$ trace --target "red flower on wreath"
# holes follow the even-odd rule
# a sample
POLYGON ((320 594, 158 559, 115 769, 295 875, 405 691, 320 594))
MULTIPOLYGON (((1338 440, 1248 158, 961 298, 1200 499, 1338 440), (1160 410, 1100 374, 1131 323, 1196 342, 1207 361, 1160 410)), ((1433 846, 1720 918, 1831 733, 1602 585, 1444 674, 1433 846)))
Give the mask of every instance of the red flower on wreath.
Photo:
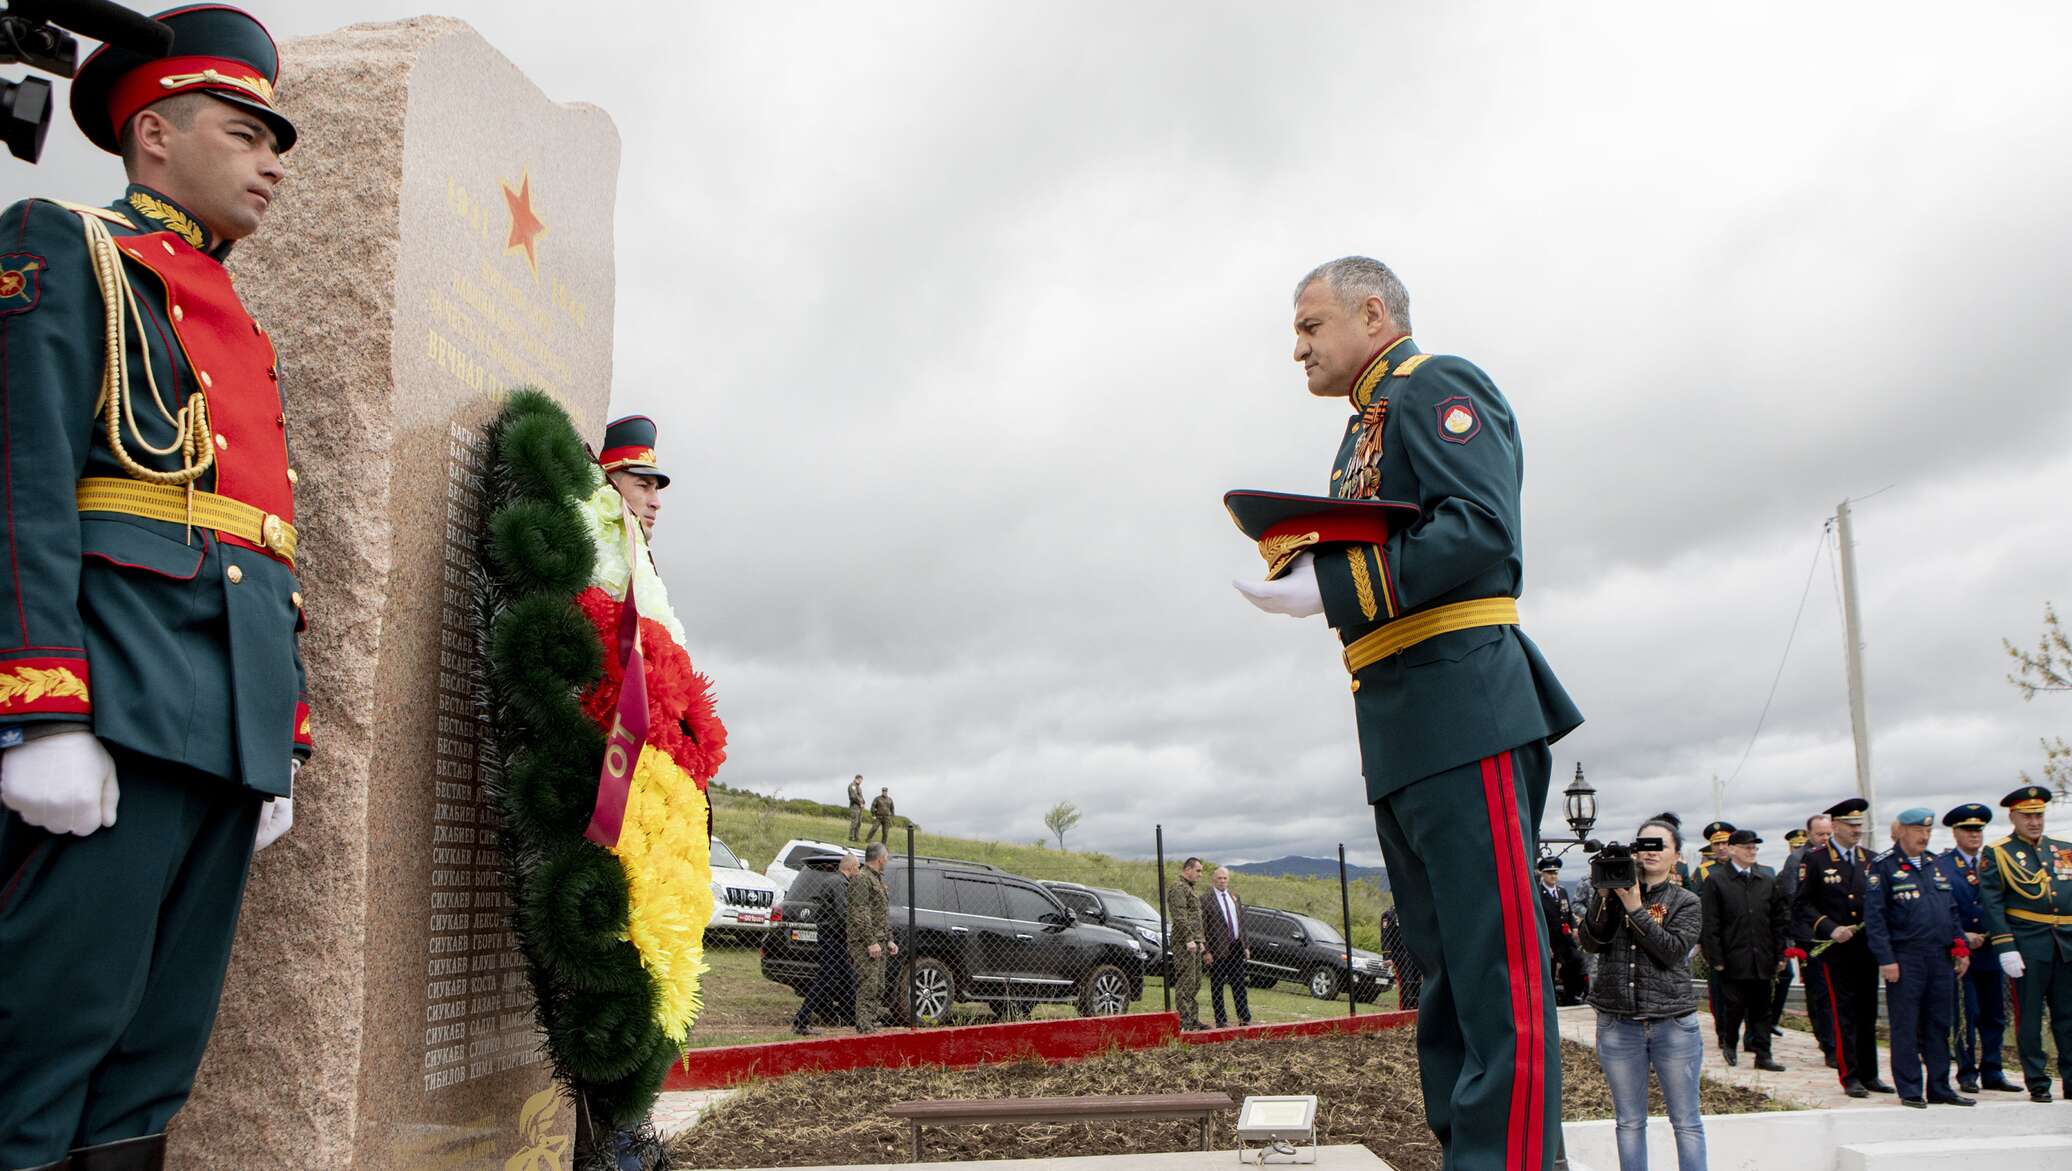
MULTIPOLYGON (((704 789, 725 760, 726 729, 716 713, 710 690, 710 680, 694 670, 687 654, 660 624, 644 616, 639 622, 651 717, 647 742, 665 752, 704 789)), ((582 710, 601 728, 609 728, 624 673, 614 654, 606 653, 605 676, 581 697, 582 710)), ((593 585, 578 595, 576 601, 606 648, 615 648, 621 601, 593 585)))

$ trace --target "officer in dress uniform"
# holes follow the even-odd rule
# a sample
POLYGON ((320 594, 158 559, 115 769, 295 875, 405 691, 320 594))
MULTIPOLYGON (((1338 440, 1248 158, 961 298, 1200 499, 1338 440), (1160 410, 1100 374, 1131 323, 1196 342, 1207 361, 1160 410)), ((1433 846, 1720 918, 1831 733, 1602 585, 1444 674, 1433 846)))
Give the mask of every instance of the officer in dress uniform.
POLYGON ((123 159, 130 186, 105 208, 31 198, 0 213, 0 463, 8 571, 0 585, 0 837, 0 1167, 159 1168, 167 1123, 184 1103, 212 1027, 251 856, 290 826, 293 773, 311 749, 297 633, 302 627, 287 422, 272 342, 242 304, 221 263, 234 242, 259 229, 296 130, 271 104, 279 59, 265 28, 240 10, 209 3, 158 15, 174 31, 171 55, 157 59, 106 45, 85 60, 71 88, 72 114, 88 140, 123 159))
POLYGON ((1323 615, 1340 637, 1353 695, 1365 784, 1407 939, 1425 974, 1418 1028, 1420 1074, 1428 1122, 1455 1171, 1546 1168, 1558 1150, 1559 1056, 1545 926, 1532 897, 1536 835, 1551 779, 1550 745, 1583 721, 1535 645, 1521 630, 1516 600, 1522 589, 1522 448, 1514 410, 1485 373, 1464 358, 1423 353, 1412 339, 1408 295, 1392 270, 1368 257, 1348 257, 1314 269, 1296 287, 1294 352, 1313 395, 1344 401, 1352 409, 1329 474, 1330 498, 1234 491, 1225 504, 1267 563, 1267 581, 1237 585, 1260 609, 1297 617, 1323 615))
POLYGON ((1989 949, 1979 886, 1985 828, 1992 816, 1989 807, 1975 802, 1955 807, 1943 816, 1942 823, 1952 829, 1955 844, 1936 859, 1950 886, 1973 962, 1957 983, 1959 993, 1955 1045, 1959 1090, 1968 1093, 1984 1089, 2005 1092, 2022 1092, 2005 1078, 2001 1059, 2006 1016, 2004 976, 1989 949))
POLYGON ((1970 957, 1949 880, 1927 849, 1935 820, 1932 810, 1917 806, 1899 813, 1894 847, 1875 856, 1869 869, 1865 905, 1866 936, 1886 987, 1894 1079, 1902 1104, 1923 1109, 1930 1103, 1972 1107, 1976 1101, 1951 1089, 1948 1037, 1954 1015, 1955 977, 1965 975, 1970 957))
POLYGON ((1980 887, 1984 921, 2001 969, 2014 982, 2017 1041, 2025 1082, 2033 1102, 2051 1101, 2050 1079, 2042 1042, 2042 1019, 2049 1012, 2059 1077, 2068 1099, 2072 1099, 2072 843, 2044 835, 2044 823, 2050 792, 2029 784, 2003 797, 2001 807, 2008 809, 2014 833, 1991 844, 1985 851, 1980 887))
POLYGON ((669 486, 671 478, 657 467, 658 428, 651 418, 634 414, 608 423, 598 458, 599 464, 642 528, 643 535, 651 540, 661 506, 661 492, 669 486))
POLYGON ((1574 937, 1575 912, 1568 892, 1559 882, 1561 858, 1544 854, 1536 863, 1540 881, 1539 891, 1548 932, 1559 1005, 1583 1004, 1588 992, 1588 978, 1583 961, 1583 954, 1574 937))
POLYGON ((1825 847, 1802 857, 1794 902, 1793 936, 1814 943, 1808 966, 1808 982, 1820 981, 1831 1008, 1832 1043, 1840 1082, 1850 1097, 1863 1098, 1872 1092, 1891 1093, 1893 1088, 1878 1079, 1876 1042, 1877 970, 1863 931, 1864 900, 1871 854, 1860 844, 1866 800, 1851 797, 1826 809, 1833 824, 1833 837, 1825 847))

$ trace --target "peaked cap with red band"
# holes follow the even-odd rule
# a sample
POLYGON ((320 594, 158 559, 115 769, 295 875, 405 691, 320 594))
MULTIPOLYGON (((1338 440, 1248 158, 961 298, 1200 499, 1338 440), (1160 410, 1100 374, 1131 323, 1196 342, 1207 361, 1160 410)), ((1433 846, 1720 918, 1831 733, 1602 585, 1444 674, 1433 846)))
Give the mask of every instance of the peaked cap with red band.
POLYGON ((1384 543, 1391 533, 1415 523, 1421 512, 1417 504, 1371 499, 1346 499, 1252 490, 1234 490, 1223 497, 1228 514, 1244 534, 1257 542, 1270 580, 1279 577, 1301 551, 1313 545, 1338 542, 1384 543))
POLYGON ((219 4, 195 4, 169 10, 151 18, 173 29, 173 43, 168 56, 153 58, 119 46, 102 44, 81 66, 72 85, 70 101, 74 119, 90 142, 111 153, 119 153, 121 133, 132 117, 155 102, 180 93, 203 92, 251 110, 273 129, 280 153, 292 148, 298 136, 292 123, 273 108, 274 88, 279 76, 279 53, 264 25, 240 9, 219 4))
POLYGON ((653 419, 635 414, 608 423, 598 459, 600 466, 608 473, 626 471, 655 477, 660 487, 668 487, 671 478, 655 466, 658 429, 653 419))

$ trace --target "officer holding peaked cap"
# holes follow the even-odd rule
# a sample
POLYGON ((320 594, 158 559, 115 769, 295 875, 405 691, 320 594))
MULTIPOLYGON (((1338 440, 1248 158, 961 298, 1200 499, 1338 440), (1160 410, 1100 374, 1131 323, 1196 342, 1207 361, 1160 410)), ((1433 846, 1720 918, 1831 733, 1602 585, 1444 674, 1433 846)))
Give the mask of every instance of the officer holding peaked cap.
POLYGON ((1959 980, 1954 1049, 1957 1061, 1959 1091, 1967 1093, 1980 1091, 2023 1092, 2003 1076, 2002 1047, 2006 1018, 2004 975, 1989 948, 1980 888, 1985 830, 1993 816, 1985 804, 1968 803, 1949 810, 1941 820, 1951 830, 1956 843, 1935 860, 1949 884, 1973 962, 1959 980))
POLYGON ((287 415, 272 340, 242 303, 221 263, 236 241, 257 232, 274 198, 296 129, 273 105, 279 58, 265 28, 237 8, 202 3, 158 15, 173 35, 165 57, 104 45, 83 63, 71 88, 72 112, 86 138, 122 160, 130 185, 106 207, 27 199, 0 212, 0 353, 6 574, 0 574, 0 1070, 0 1166, 110 1171, 161 1167, 167 1123, 185 1102, 213 1025, 251 858, 291 827, 293 773, 312 748, 298 644, 302 603, 287 415))
POLYGON ((2014 981, 2018 1048, 2031 1101, 2051 1101, 2051 1084, 2042 1041, 2042 1021, 2049 1013, 2060 1083, 2072 1097, 2072 844, 2044 834, 2050 791, 2028 784, 2002 798, 2014 832, 1985 848, 1980 885, 1984 921, 2001 970, 2014 981))

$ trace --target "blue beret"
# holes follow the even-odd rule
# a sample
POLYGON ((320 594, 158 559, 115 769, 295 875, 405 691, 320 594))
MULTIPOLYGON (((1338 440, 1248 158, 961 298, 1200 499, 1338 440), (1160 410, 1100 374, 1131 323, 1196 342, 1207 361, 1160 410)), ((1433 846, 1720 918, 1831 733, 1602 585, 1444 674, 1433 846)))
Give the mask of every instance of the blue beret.
POLYGON ((1932 810, 1926 807, 1912 807, 1898 814, 1897 821, 1899 825, 1932 827, 1935 823, 1935 816, 1932 810))

